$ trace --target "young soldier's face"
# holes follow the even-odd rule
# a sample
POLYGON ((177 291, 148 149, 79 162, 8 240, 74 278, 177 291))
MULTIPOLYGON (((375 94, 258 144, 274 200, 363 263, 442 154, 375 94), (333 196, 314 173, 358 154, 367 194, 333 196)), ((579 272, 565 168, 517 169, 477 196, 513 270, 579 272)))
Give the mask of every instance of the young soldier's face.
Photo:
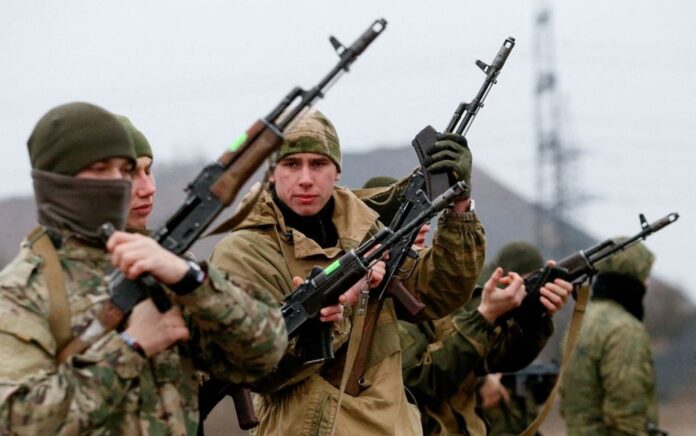
POLYGON ((279 161, 275 168, 270 181, 275 183, 275 189, 278 196, 288 207, 300 216, 311 216, 317 214, 327 203, 332 195, 334 187, 340 176, 334 163, 326 156, 315 153, 296 153, 288 156, 279 161))
POLYGON ((74 177, 79 178, 104 179, 123 179, 130 180, 133 169, 131 161, 125 158, 117 157, 97 161, 76 173, 74 177))
POLYGON ((136 167, 132 176, 132 186, 129 215, 127 224, 131 227, 140 228, 146 228, 148 218, 153 208, 154 196, 156 189, 154 176, 151 171, 152 163, 152 159, 146 156, 142 156, 137 159, 136 167))

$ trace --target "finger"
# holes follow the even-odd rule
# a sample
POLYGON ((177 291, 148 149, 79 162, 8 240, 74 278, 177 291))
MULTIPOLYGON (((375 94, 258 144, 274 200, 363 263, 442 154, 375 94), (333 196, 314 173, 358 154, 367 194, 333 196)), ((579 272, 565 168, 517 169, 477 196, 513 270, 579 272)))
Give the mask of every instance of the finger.
POLYGON ((561 279, 554 279, 554 284, 560 287, 567 294, 568 294, 572 293, 573 289, 573 284, 565 280, 561 279))
POLYGON ((547 299, 548 298, 544 296, 540 296, 540 301, 543 306, 547 309, 548 314, 552 315, 556 313, 560 308, 547 299))
POLYGON ((429 157, 431 161, 436 161, 445 159, 456 160, 458 159, 462 152, 462 147, 454 142, 448 141, 447 141, 434 144, 432 149, 430 150, 429 157))
POLYGON ((189 339, 190 335, 188 328, 184 327, 172 327, 168 329, 168 335, 170 339, 174 342, 180 341, 184 341, 189 339))
POLYGON ((301 277, 297 276, 296 276, 292 278, 292 286, 295 288, 299 287, 303 282, 304 281, 301 277))
POLYGON ((489 290, 493 289, 499 281, 500 281, 503 274, 503 269, 499 267, 497 267, 493 272, 490 277, 486 282, 484 286, 484 288, 488 289, 489 290))
POLYGON ((546 266, 551 267, 555 267, 556 263, 555 260, 547 260, 546 265, 546 266))
POLYGON ((511 399, 509 393, 505 387, 501 387, 500 393, 501 393, 503 401, 507 404, 509 404, 511 399))
POLYGON ((454 133, 436 133, 436 139, 438 142, 443 141, 452 141, 464 147, 468 147, 468 142, 466 138, 462 135, 454 133))
POLYGON ((449 161, 440 161, 430 164, 426 164, 426 167, 429 172, 433 173, 452 172, 458 170, 459 166, 455 162, 447 160, 449 161))
POLYGON ((563 300, 561 296, 550 290, 543 286, 540 290, 540 294, 553 304, 558 307, 562 307, 564 301, 563 300))
POLYGON ((325 307, 320 310, 320 315, 323 316, 332 316, 338 313, 343 313, 343 306, 339 304, 334 305, 325 307))

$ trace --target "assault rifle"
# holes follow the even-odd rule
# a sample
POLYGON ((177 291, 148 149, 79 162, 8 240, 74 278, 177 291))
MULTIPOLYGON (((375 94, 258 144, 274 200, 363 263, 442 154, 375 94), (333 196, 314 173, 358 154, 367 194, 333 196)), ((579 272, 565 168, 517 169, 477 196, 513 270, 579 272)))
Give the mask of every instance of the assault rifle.
MULTIPOLYGON (((416 151, 421 167, 411 178, 399 201, 401 205, 391 220, 389 227, 393 229, 397 229, 410 220, 422 210, 423 202, 419 200, 420 192, 424 189, 429 198, 433 198, 445 191, 452 184, 447 173, 430 174, 426 171, 424 163, 432 148, 437 140, 437 131, 431 126, 427 126, 412 140, 412 145, 416 151)), ((493 62, 489 66, 480 60, 476 60, 476 64, 487 76, 474 99, 470 103, 463 102, 459 104, 446 128, 444 133, 455 133, 465 136, 490 90, 495 83, 515 43, 515 38, 508 37, 499 50, 493 62)), ((411 317, 415 316, 424 306, 418 302, 405 296, 407 293, 397 281, 392 279, 405 260, 406 256, 413 256, 411 245, 415 239, 419 229, 413 232, 411 239, 390 250, 387 266, 387 273, 377 294, 382 298, 386 290, 399 301, 411 317)))
MULTIPOLYGON (((233 142, 218 160, 206 166, 186 189, 187 196, 183 204, 152 237, 162 246, 177 255, 183 255, 226 207, 230 205, 245 182, 282 144, 284 131, 306 110, 312 106, 319 98, 323 98, 326 92, 363 52, 386 28, 386 20, 378 19, 350 46, 346 47, 331 35, 330 42, 339 56, 339 61, 317 85, 308 90, 297 87, 293 88, 279 104, 266 116, 256 122, 233 142)), ((115 271, 109 278, 109 291, 111 298, 99 315, 81 336, 72 341, 60 354, 59 359, 65 360, 69 356, 85 349, 105 332, 115 328, 139 301, 149 297, 161 312, 166 311, 172 306, 161 285, 149 274, 144 274, 135 280, 129 280, 119 271, 115 271)), ((238 408, 241 426, 248 428, 254 424, 242 422, 242 414, 238 408)), ((106 237, 114 229, 107 226, 102 229, 106 237)), ((201 422, 210 410, 202 410, 201 422)), ((238 407, 242 401, 234 401, 238 407)))
POLYGON ((316 266, 301 285, 287 296, 281 310, 286 323, 289 339, 299 334, 298 345, 303 361, 307 364, 320 362, 334 358, 331 342, 331 324, 319 322, 319 312, 321 308, 337 303, 340 295, 365 276, 370 266, 395 246, 410 238, 413 231, 418 229, 451 203, 465 188, 464 182, 458 182, 431 202, 422 193, 420 201, 429 205, 412 220, 396 231, 386 226, 358 248, 350 251, 324 269, 316 266))
MULTIPOLYGON (((406 289, 399 278, 395 276, 400 270, 407 257, 417 258, 417 254, 411 248, 420 228, 414 228, 410 235, 389 250, 389 256, 386 262, 386 273, 381 283, 374 291, 378 302, 369 307, 353 370, 349 377, 345 391, 351 395, 357 395, 360 391, 360 381, 363 375, 377 322, 376 314, 381 310, 385 296, 389 295, 397 301, 396 309, 400 318, 414 321, 425 306, 406 289)), ((428 206, 427 199, 433 199, 448 189, 453 182, 447 173, 430 174, 426 171, 425 162, 437 139, 437 131, 431 126, 427 126, 417 134, 412 142, 421 166, 411 177, 398 202, 400 206, 392 218, 383 213, 379 216, 386 225, 386 219, 391 218, 389 227, 394 230, 402 228, 404 224, 410 222, 428 206)), ((495 83, 515 43, 515 38, 509 37, 504 42, 490 66, 477 59, 476 64, 487 75, 476 96, 469 103, 463 102, 458 105, 444 133, 455 133, 465 135, 492 87, 495 83)))
POLYGON ((608 239, 588 249, 579 251, 557 262, 554 267, 544 267, 527 276, 524 280, 527 294, 519 307, 507 313, 500 318, 504 320, 512 317, 529 320, 545 316, 546 308, 540 303, 540 289, 545 283, 553 282, 557 277, 573 283, 581 283, 596 274, 595 265, 624 250, 650 235, 675 222, 680 216, 675 212, 667 215, 652 223, 648 222, 643 214, 639 215, 641 231, 622 242, 617 242, 612 239, 608 239))
MULTIPOLYGON (((231 204, 241 187, 255 171, 283 143, 283 133, 299 115, 314 104, 336 81, 377 37, 386 28, 386 20, 378 19, 347 49, 332 35, 329 40, 341 59, 318 84, 307 91, 297 86, 264 118, 258 121, 236 139, 224 154, 215 162, 207 166, 187 188, 188 196, 182 205, 153 236, 160 245, 176 254, 181 255, 197 240, 224 208, 231 204), (299 99, 294 108, 289 106, 299 99)), ((171 304, 152 278, 145 275, 134 281, 129 280, 118 271, 109 283, 113 304, 126 313, 144 297, 142 289, 146 289, 160 311, 164 312, 170 308, 171 304)))

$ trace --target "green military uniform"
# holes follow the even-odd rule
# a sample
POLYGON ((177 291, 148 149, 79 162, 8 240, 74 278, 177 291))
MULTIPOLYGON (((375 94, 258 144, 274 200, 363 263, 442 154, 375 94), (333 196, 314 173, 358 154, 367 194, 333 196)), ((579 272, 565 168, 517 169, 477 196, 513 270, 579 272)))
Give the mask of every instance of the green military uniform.
MULTIPOLYGON (((475 298, 451 315, 433 322, 415 324, 399 322, 400 340, 404 349, 403 370, 405 384, 415 397, 421 411, 424 433, 430 435, 455 435, 460 434, 483 435, 487 433, 486 423, 477 407, 478 376, 493 372, 511 372, 521 369, 532 361, 543 347, 553 331, 553 324, 550 317, 545 317, 534 322, 525 324, 513 319, 503 322, 490 323, 476 310, 480 302, 480 298, 475 298)), ((510 243, 486 269, 490 273, 496 264, 508 271, 530 271, 541 265, 539 254, 531 255, 528 244, 510 243)), ((488 278, 481 275, 480 282, 488 278)))
MULTIPOLYGON (((296 229, 288 227, 270 189, 266 189, 248 217, 216 247, 212 256, 212 264, 234 276, 272 291, 278 303, 293 290, 292 277, 306 277, 314 265, 326 267, 346 252, 360 245, 380 229, 376 214, 348 189, 336 187, 333 192, 334 209, 331 220, 338 235, 336 245, 323 248, 296 229)), ((297 359, 294 340, 277 370, 255 385, 260 394, 255 397, 255 408, 260 421, 256 434, 282 434, 305 435, 328 434, 334 417, 338 393, 337 385, 351 325, 347 313, 343 321, 335 326, 333 348, 338 352, 336 361, 320 365, 303 366, 297 359)), ((405 399, 401 370, 401 352, 395 311, 391 299, 387 299, 379 316, 360 394, 356 396, 344 395, 342 402, 337 435, 368 434, 420 434, 417 412, 405 399)), ((476 276, 481 269, 485 247, 483 229, 475 216, 457 217, 446 212, 441 218, 432 249, 422 251, 416 265, 408 264, 403 268, 413 273, 404 281, 408 289, 417 290, 416 297, 427 305, 424 317, 439 317, 470 298, 476 276)), ((299 151, 332 155, 319 149, 305 149, 299 146, 299 151)), ((288 136, 294 138, 292 131, 288 136)))
POLYGON ((488 322, 476 309, 480 299, 475 299, 450 316, 433 322, 414 324, 399 322, 400 338, 404 351, 403 368, 405 384, 415 397, 421 410, 424 432, 429 435, 452 435, 461 434, 486 435, 486 425, 475 405, 478 376, 492 372, 511 372, 522 368, 531 362, 543 347, 553 331, 553 324, 548 316, 535 325, 522 325, 512 320, 502 324, 488 322))
POLYGON ((600 272, 593 286, 593 294, 587 310, 574 353, 564 374, 561 389, 561 411, 566 421, 569 436, 594 435, 648 435, 648 425, 657 425, 657 405, 655 393, 655 377, 649 338, 642 321, 642 300, 645 292, 644 283, 653 262, 653 255, 641 244, 637 244, 600 265, 600 272))
MULTIPOLYGON (((252 297, 214 268, 208 268, 208 279, 194 291, 176 299, 181 306, 192 338, 147 360, 131 347, 114 331, 107 332, 82 353, 72 355, 63 364, 56 361, 59 350, 50 319, 57 313, 50 306, 50 294, 56 291, 55 283, 48 281, 47 261, 36 251, 32 241, 24 241, 17 257, 0 274, 0 434, 155 434, 194 435, 198 429, 197 381, 193 369, 201 369, 235 382, 250 382, 269 371, 279 359, 286 344, 285 328, 278 309, 268 303, 268 294, 257 293, 252 297)), ((56 168, 53 158, 57 157, 65 178, 79 186, 82 181, 71 176, 90 162, 116 155, 113 137, 129 145, 123 155, 135 160, 125 131, 107 111, 82 103, 76 103, 57 108, 44 117, 52 134, 45 136, 54 140, 48 156, 32 152, 32 165, 51 171, 56 168), (55 149, 75 149, 69 135, 53 130, 67 125, 74 132, 89 136, 88 128, 103 133, 108 126, 113 132, 96 143, 101 147, 91 161, 72 156, 74 163, 66 166, 55 149), (98 122, 85 123, 93 114, 98 122)), ((66 291, 69 319, 67 324, 72 335, 82 335, 109 299, 105 275, 113 269, 104 248, 88 237, 70 230, 52 228, 49 233, 57 255, 66 291)), ((39 220, 56 224, 50 218, 40 213, 39 220)), ((38 124, 33 139, 41 140, 38 124)), ((81 145, 94 147, 95 142, 85 140, 81 145)), ((127 183, 123 185, 126 200, 130 188, 127 183)), ((47 183, 45 178, 35 179, 35 183, 47 183)), ((121 223, 125 224, 125 208, 121 223)), ((37 150, 46 147, 34 144, 37 150)))

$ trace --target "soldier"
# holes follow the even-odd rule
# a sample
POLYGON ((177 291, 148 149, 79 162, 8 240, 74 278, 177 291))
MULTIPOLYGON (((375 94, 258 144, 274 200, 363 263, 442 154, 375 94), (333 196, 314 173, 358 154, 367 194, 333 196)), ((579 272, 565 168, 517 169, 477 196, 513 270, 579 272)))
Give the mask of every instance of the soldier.
POLYGON ((141 131, 137 129, 126 116, 116 116, 126 129, 133 144, 137 159, 134 170, 131 177, 131 182, 132 186, 129 211, 126 227, 127 231, 147 234, 147 226, 148 220, 153 208, 156 189, 154 174, 152 173, 153 155, 151 147, 148 140, 141 131))
MULTIPOLYGON (((380 227, 376 214, 347 189, 336 186, 341 170, 341 157, 338 136, 331 122, 318 111, 311 111, 288 132, 269 184, 247 219, 232 231, 214 250, 211 263, 232 275, 271 289, 278 303, 296 287, 315 264, 324 267, 377 232, 380 227)), ((256 434, 328 435, 335 418, 338 390, 351 323, 349 317, 355 293, 363 283, 358 283, 339 299, 346 304, 345 315, 341 306, 321 309, 323 319, 336 314, 333 346, 338 358, 325 364, 303 365, 297 357, 294 341, 276 371, 255 385, 255 408, 261 422, 256 434)), ((421 434, 416 409, 406 401, 401 374, 401 354, 393 302, 388 298, 379 316, 360 392, 354 396, 346 394, 338 412, 337 434, 347 435, 362 434, 421 434)), ((404 284, 428 305, 424 316, 439 317, 470 298, 475 279, 481 268, 485 249, 483 229, 473 213, 468 211, 470 203, 468 196, 457 201, 440 218, 439 230, 434 239, 434 248, 422 251, 404 284)), ((469 182, 471 157, 467 147, 444 139, 437 144, 438 150, 449 149, 446 155, 433 156, 431 165, 449 169, 456 167, 458 175, 469 182)), ((371 286, 377 286, 383 272, 373 270, 371 286)))
POLYGON ((127 131, 111 113, 88 103, 71 103, 53 108, 39 120, 28 142, 40 227, 23 242, 19 255, 0 274, 0 434, 195 434, 198 428, 197 383, 193 369, 201 368, 235 382, 252 381, 271 369, 281 357, 288 338, 278 309, 262 301, 264 294, 255 299, 216 270, 184 261, 145 236, 116 231, 106 244, 111 260, 96 229, 107 221, 121 229, 125 226, 131 187, 130 178, 136 158, 127 131), (102 333, 84 329, 104 314, 101 310, 109 299, 105 278, 114 265, 131 279, 146 271, 171 289, 174 308, 161 314, 148 298, 138 304, 120 328, 102 333), (73 337, 90 338, 96 333, 93 343, 81 352, 65 356, 61 351, 75 343, 73 337))
POLYGON ((599 273, 593 285, 591 301, 588 305, 575 350, 564 374, 561 387, 561 411, 566 423, 568 435, 649 435, 651 428, 656 428, 658 423, 655 380, 649 337, 642 322, 644 310, 643 303, 648 278, 655 256, 640 242, 598 265, 599 273))
POLYGON ((403 372, 405 385, 415 397, 420 410, 424 433, 430 435, 470 434, 475 435, 487 435, 487 426, 477 405, 477 390, 480 376, 494 372, 512 372, 529 364, 543 347, 553 331, 552 315, 564 305, 572 289, 571 284, 560 279, 541 288, 541 301, 548 311, 541 319, 521 319, 511 318, 505 321, 497 320, 503 315, 519 306, 526 293, 522 278, 512 270, 527 272, 534 270, 541 259, 527 255, 527 243, 511 243, 505 247, 487 270, 492 272, 479 295, 449 316, 435 321, 416 324, 399 322, 400 340, 404 349, 403 372))

